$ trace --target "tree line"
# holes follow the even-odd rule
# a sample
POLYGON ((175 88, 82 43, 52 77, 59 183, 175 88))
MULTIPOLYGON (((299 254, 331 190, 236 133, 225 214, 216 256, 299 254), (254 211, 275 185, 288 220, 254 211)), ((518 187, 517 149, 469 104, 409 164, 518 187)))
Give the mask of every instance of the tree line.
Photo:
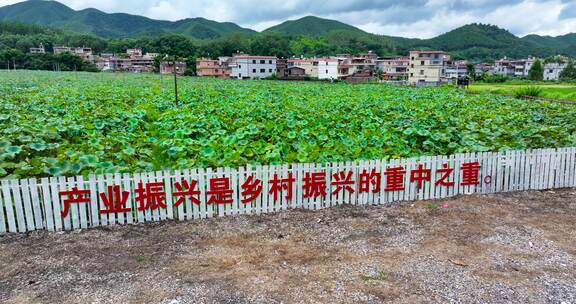
POLYGON ((399 55, 406 50, 397 50, 387 38, 342 30, 333 32, 319 37, 293 36, 275 32, 253 34, 235 33, 219 38, 207 40, 197 40, 174 34, 156 37, 105 39, 89 35, 79 34, 41 26, 9 22, 0 22, 0 69, 7 68, 15 63, 17 68, 51 70, 56 65, 60 65, 65 70, 71 70, 75 67, 79 70, 94 70, 94 65, 75 63, 69 56, 53 55, 53 46, 64 46, 91 47, 94 54, 105 53, 113 53, 120 54, 129 48, 140 48, 147 53, 158 53, 164 55, 176 56, 193 61, 200 57, 216 58, 220 56, 229 56, 237 52, 286 58, 293 57, 330 56, 340 53, 362 53, 370 50, 380 55, 399 55), (47 55, 29 54, 30 47, 37 47, 41 43, 45 46, 47 55))

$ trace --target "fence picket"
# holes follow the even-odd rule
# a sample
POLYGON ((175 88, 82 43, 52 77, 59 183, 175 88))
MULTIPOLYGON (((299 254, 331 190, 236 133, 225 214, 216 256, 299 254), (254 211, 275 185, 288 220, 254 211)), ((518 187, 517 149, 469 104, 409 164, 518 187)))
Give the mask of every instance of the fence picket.
MULTIPOLYGON (((201 218, 201 211, 199 202, 200 198, 201 194, 194 196, 199 201, 197 202, 192 200, 185 196, 183 197, 183 201, 178 208, 183 207, 180 209, 184 213, 183 217, 189 220, 197 219, 201 218)), ((183 170, 183 177, 189 184, 190 188, 197 192, 201 187, 199 183, 198 169, 194 169, 192 170, 183 170), (193 184, 196 183, 196 185, 193 184)), ((177 176, 177 180, 182 183, 182 176, 177 176)), ((182 187, 182 191, 186 191, 186 189, 182 187)))
POLYGON ((1 190, 0 192, 0 235, 6 233, 7 228, 6 227, 6 219, 4 213, 4 199, 3 201, 1 190))
MULTIPOLYGON (((70 209, 65 217, 60 213, 59 214, 55 214, 55 216, 61 218, 64 230, 71 230, 72 225, 71 222, 71 214, 70 209)), ((59 191, 62 192, 69 190, 71 188, 68 185, 66 177, 62 176, 58 178, 59 191)), ((65 196, 58 194, 58 200, 57 200, 59 207, 61 211, 64 211, 65 207, 64 202, 65 196)))
POLYGON ((570 163, 568 166, 570 170, 570 172, 568 175, 569 179, 568 184, 571 187, 576 187, 576 147, 572 148, 570 148, 570 163))
POLYGON ((25 215, 25 219, 27 228, 27 231, 32 231, 36 230, 35 220, 34 217, 34 213, 30 196, 31 196, 30 192, 31 190, 29 184, 29 180, 20 180, 20 189, 23 206, 25 215))
MULTIPOLYGON (((71 226, 70 229, 73 230, 78 229, 80 226, 79 216, 78 209, 78 204, 76 203, 73 203, 69 204, 69 221, 71 226)), ((66 190, 76 187, 83 189, 77 185, 74 177, 68 177, 67 179, 66 190)))
POLYGON ((205 169, 200 168, 197 173, 197 177, 199 181, 198 183, 198 187, 201 192, 200 197, 200 214, 201 218, 206 218, 208 217, 207 204, 207 199, 206 191, 207 187, 206 174, 205 169))
POLYGON ((15 207, 17 224, 18 228, 18 232, 22 233, 27 231, 26 223, 25 219, 23 206, 20 191, 20 187, 18 181, 19 180, 12 180, 11 183, 12 196, 14 207, 15 207))
MULTIPOLYGON (((0 195, 4 197, 2 201, 4 205, 4 209, 6 212, 6 221, 8 225, 8 232, 19 232, 16 223, 16 218, 14 215, 14 208, 12 202, 12 197, 10 194, 10 185, 7 180, 3 180, 1 184, 2 186, 2 192, 0 195)), ((1 208, 0 211, 4 212, 1 208)))
POLYGON ((42 215, 44 220, 47 231, 55 231, 54 224, 54 219, 52 209, 52 200, 50 196, 50 187, 48 178, 41 178, 42 198, 42 202, 44 214, 42 215))
POLYGON ((134 222, 134 206, 133 202, 134 198, 133 187, 131 186, 131 182, 132 178, 131 178, 130 174, 123 174, 121 180, 124 191, 128 191, 130 193, 128 197, 128 199, 126 205, 130 210, 130 211, 124 214, 125 218, 125 222, 128 224, 133 224, 134 222))
MULTIPOLYGON (((34 214, 34 221, 36 229, 44 229, 43 212, 41 197, 39 191, 40 189, 37 183, 36 179, 33 178, 28 180, 30 191, 32 206, 34 214)), ((0 211, 2 210, 0 206, 0 211)))
MULTIPOLYGON (((142 223, 146 222, 146 212, 138 209, 138 207, 135 198, 133 198, 133 204, 131 207, 132 211, 136 214, 137 221, 138 223, 142 223)), ((133 186, 135 190, 140 184, 141 183, 143 183, 143 178, 145 179, 144 175, 140 173, 135 173, 133 176, 133 186)), ((133 196, 137 195, 136 194, 134 190, 133 192, 133 196)))

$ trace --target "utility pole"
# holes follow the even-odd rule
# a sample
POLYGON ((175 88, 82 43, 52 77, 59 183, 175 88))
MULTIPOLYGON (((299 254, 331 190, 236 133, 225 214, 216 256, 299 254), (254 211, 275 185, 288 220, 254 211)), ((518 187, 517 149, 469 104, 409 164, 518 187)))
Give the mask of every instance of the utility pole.
POLYGON ((173 69, 174 73, 174 81, 175 99, 175 103, 177 107, 179 105, 178 94, 177 76, 177 59, 176 55, 174 55, 174 59, 173 63, 174 63, 173 69))

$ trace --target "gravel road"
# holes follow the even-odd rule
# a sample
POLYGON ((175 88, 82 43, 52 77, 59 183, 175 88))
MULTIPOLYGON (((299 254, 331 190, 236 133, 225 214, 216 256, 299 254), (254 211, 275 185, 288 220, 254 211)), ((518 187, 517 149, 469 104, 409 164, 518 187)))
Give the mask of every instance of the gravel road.
POLYGON ((95 229, 70 233, 35 232, 25 235, 0 236, 0 303, 157 303, 168 304, 191 303, 553 303, 576 304, 576 188, 553 191, 464 196, 439 201, 404 203, 387 206, 343 206, 321 211, 293 210, 273 215, 232 217, 180 223, 175 222, 95 229))

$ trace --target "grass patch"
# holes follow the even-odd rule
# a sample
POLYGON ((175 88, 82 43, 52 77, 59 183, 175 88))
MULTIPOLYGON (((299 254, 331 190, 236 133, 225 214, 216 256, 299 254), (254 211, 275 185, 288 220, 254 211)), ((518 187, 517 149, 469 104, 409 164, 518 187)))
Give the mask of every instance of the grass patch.
POLYGON ((542 95, 543 91, 544 90, 540 87, 536 86, 529 86, 525 87, 521 87, 521 88, 514 91, 514 96, 517 98, 522 98, 526 96, 533 97, 538 97, 542 95))
MULTIPOLYGON (((475 83, 469 87, 469 91, 481 93, 504 94, 511 94, 516 96, 518 92, 522 92, 526 90, 536 90, 536 88, 540 89, 539 97, 563 100, 576 101, 576 84, 572 83, 517 83, 511 82, 513 83, 497 83, 493 84, 481 83, 475 83)), ((529 94, 522 94, 525 96, 534 96, 529 94)))
POLYGON ((387 276, 386 272, 380 271, 378 273, 372 276, 370 275, 361 275, 361 277, 360 277, 364 282, 369 283, 375 281, 382 281, 386 280, 387 276))
POLYGON ((438 212, 440 208, 436 204, 432 203, 429 203, 425 205, 425 207, 430 213, 434 213, 438 212))

